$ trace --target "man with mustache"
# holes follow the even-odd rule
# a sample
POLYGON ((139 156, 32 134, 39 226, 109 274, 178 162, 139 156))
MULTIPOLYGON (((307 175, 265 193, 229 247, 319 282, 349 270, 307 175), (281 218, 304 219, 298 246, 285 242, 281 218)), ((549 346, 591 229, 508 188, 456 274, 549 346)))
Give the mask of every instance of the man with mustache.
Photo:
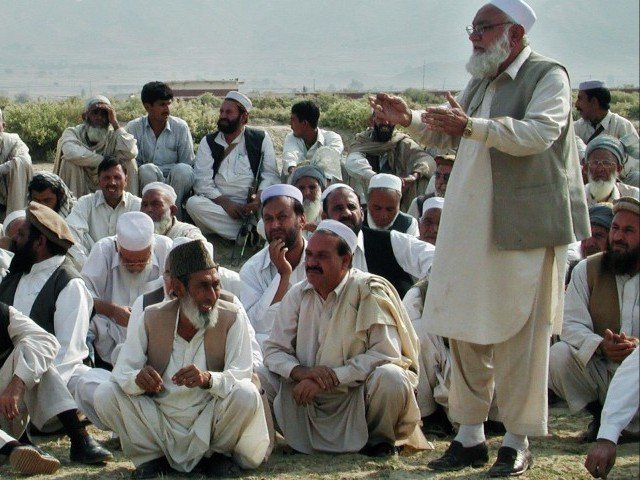
POLYGON ((188 200, 186 206, 188 213, 204 234, 214 233, 228 240, 235 240, 245 219, 257 213, 260 205, 260 191, 269 186, 280 182, 272 140, 265 131, 246 126, 252 106, 251 100, 245 95, 236 91, 230 91, 226 96, 219 110, 218 131, 204 137, 200 143, 196 157, 194 169, 196 178, 194 186, 195 195, 188 200), (253 191, 254 184, 257 192, 253 191))
POLYGON ((269 435, 259 392, 252 382, 252 353, 247 323, 236 306, 219 298, 220 286, 217 268, 200 239, 180 245, 172 250, 169 257, 170 290, 174 295, 174 299, 147 307, 142 317, 133 325, 120 354, 111 381, 100 386, 96 393, 96 407, 102 422, 120 436, 123 452, 135 464, 134 478, 150 478, 176 470, 180 472, 196 472, 209 476, 227 476, 238 473, 238 468, 256 468, 263 461, 269 445, 269 435))
MULTIPOLYGON (((594 416, 582 440, 589 443, 596 440, 600 423, 600 416, 609 385, 616 369, 638 346, 640 328, 640 201, 631 197, 622 197, 613 205, 614 216, 609 234, 609 244, 604 252, 593 255, 582 261, 574 269, 566 294, 561 341, 552 346, 549 359, 550 388, 567 402, 571 411, 575 412, 585 409, 594 416)), ((637 432, 639 427, 637 418, 627 429, 637 432)))
POLYGON ((291 286, 305 278, 304 265, 304 251, 307 243, 302 234, 305 223, 302 193, 296 187, 286 184, 268 186, 261 194, 262 214, 268 244, 264 248, 245 263, 240 271, 240 277, 242 284, 240 299, 244 306, 256 332, 256 337, 261 346, 270 333, 282 299, 291 286))
POLYGON ((89 99, 86 103, 85 110, 82 114, 83 124, 73 127, 66 128, 58 142, 53 172, 59 175, 77 198, 94 192, 98 187, 98 166, 106 156, 116 156, 122 160, 129 176, 129 180, 127 190, 134 195, 138 195, 138 169, 135 159, 138 152, 135 138, 119 125, 115 110, 108 98, 99 95, 89 99))
POLYGON ((352 268, 352 259, 358 240, 354 232, 342 223, 331 220, 323 220, 307 244, 305 261, 306 279, 294 285, 284 297, 270 336, 265 345, 265 365, 273 373, 265 376, 265 388, 273 401, 275 417, 287 443, 296 450, 306 454, 360 452, 373 456, 394 455, 396 441, 405 439, 415 431, 420 418, 414 392, 417 382, 418 340, 395 289, 385 279, 352 268))
POLYGON ((136 138, 138 150, 137 163, 139 167, 140 191, 151 182, 165 182, 173 188, 176 193, 177 198, 175 202, 178 218, 183 219, 182 205, 185 198, 192 188, 195 179, 193 169, 194 157, 193 140, 187 123, 180 118, 170 115, 174 95, 172 90, 166 83, 155 81, 144 85, 141 92, 141 101, 148 115, 134 119, 127 124, 125 129, 136 138))
POLYGON ((412 112, 401 98, 383 94, 370 98, 377 117, 408 127, 424 144, 444 148, 457 147, 457 158, 447 190, 447 204, 438 233, 438 254, 434 259, 423 314, 429 333, 450 338, 452 364, 449 414, 461 427, 442 458, 429 462, 429 468, 448 471, 487 464, 489 458, 483 423, 487 417, 494 390, 498 409, 507 431, 489 475, 498 477, 524 474, 531 464, 528 435, 542 436, 547 434, 547 391, 549 336, 561 320, 567 245, 590 236, 588 216, 571 116, 571 87, 565 67, 538 54, 529 47, 527 36, 537 17, 525 0, 492 0, 479 9, 467 31, 474 51, 466 67, 473 77, 457 99, 448 94, 449 107, 432 107, 423 112, 412 112))
POLYGON ((322 219, 322 202, 321 198, 322 192, 326 187, 326 177, 324 171, 319 167, 315 165, 306 165, 297 168, 290 177, 289 182, 301 191, 303 198, 303 206, 306 222, 304 228, 304 237, 308 239, 322 219))
POLYGON ((367 129, 357 135, 349 147, 349 153, 345 162, 345 168, 351 177, 357 181, 355 188, 363 204, 367 204, 365 193, 372 177, 378 173, 388 173, 399 177, 402 182, 402 196, 401 211, 406 212, 414 198, 426 188, 429 178, 433 173, 436 167, 434 160, 413 140, 406 134, 395 131, 395 125, 387 121, 379 120, 372 115, 367 129))
POLYGON ((435 197, 440 197, 444 198, 451 173, 455 160, 455 155, 448 154, 444 155, 435 155, 436 170, 432 177, 434 180, 433 184, 434 188, 433 192, 428 194, 420 195, 413 200, 407 212, 419 221, 424 212, 424 203, 429 199, 435 197))
POLYGON ((402 196, 402 180, 394 175, 381 173, 373 176, 370 181, 368 188, 368 200, 363 225, 374 230, 389 231, 393 230, 415 236, 419 235, 417 220, 410 215, 400 211, 400 207, 402 196))
POLYGON ((589 216, 592 235, 588 238, 581 241, 580 248, 580 252, 583 258, 608 250, 608 238, 613 218, 612 204, 604 203, 602 204, 596 204, 589 207, 589 216))
POLYGON ((601 202, 612 202, 623 196, 630 196, 638 198, 640 191, 638 187, 619 182, 618 178, 623 169, 623 163, 625 156, 625 147, 619 140, 609 135, 601 134, 595 138, 587 145, 585 157, 586 159, 584 167, 587 171, 588 182, 585 188, 586 197, 589 205, 601 202))

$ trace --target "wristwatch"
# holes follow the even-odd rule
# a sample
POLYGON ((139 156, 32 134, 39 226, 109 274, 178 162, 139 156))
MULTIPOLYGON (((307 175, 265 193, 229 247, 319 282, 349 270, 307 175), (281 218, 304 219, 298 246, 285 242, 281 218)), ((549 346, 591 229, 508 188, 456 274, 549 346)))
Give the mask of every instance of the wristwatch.
POLYGON ((472 135, 473 131, 473 125, 471 117, 469 117, 463 132, 463 136, 464 138, 468 138, 472 135))

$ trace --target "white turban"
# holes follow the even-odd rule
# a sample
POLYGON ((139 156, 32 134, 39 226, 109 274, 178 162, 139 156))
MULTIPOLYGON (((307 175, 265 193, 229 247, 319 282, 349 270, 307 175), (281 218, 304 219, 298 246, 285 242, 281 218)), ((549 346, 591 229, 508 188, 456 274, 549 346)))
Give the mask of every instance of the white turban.
POLYGON ((300 203, 303 203, 303 197, 302 193, 299 189, 292 185, 288 184, 277 184, 268 187, 261 192, 261 197, 260 199, 262 204, 270 198, 278 196, 287 196, 292 198, 296 200, 300 203))
POLYGON ((333 220, 328 219, 326 220, 322 220, 318 225, 315 232, 319 232, 323 230, 329 231, 334 233, 340 237, 346 242, 350 249, 351 253, 354 253, 357 247, 358 239, 355 233, 347 226, 340 222, 333 220))
POLYGON ((102 95, 92 96, 89 100, 88 99, 85 105, 85 111, 88 111, 93 104, 103 103, 108 105, 112 105, 111 104, 108 98, 102 95))
POLYGON ((394 190, 401 194, 402 192, 402 180, 398 176, 384 173, 380 173, 373 176, 370 181, 368 189, 370 191, 376 188, 386 188, 394 190))
POLYGON ((143 188, 142 193, 142 197, 146 193, 151 190, 156 190, 160 191, 169 198, 172 204, 176 204, 177 196, 173 187, 165 183, 156 181, 149 183, 143 188))
POLYGON ((424 218, 428 210, 436 208, 442 210, 444 203, 444 197, 430 197, 424 202, 423 207, 423 212, 421 218, 422 219, 424 218))
POLYGON ((354 192, 353 188, 346 184, 340 183, 334 183, 336 184, 332 184, 323 191, 321 196, 321 200, 323 201, 334 191, 341 188, 344 188, 352 192, 354 192))
POLYGON ((154 237, 154 224, 150 217, 142 212, 137 211, 135 212, 128 212, 123 214, 117 219, 116 232, 117 243, 123 248, 130 251, 142 251, 152 245, 154 237))
POLYGON ((229 91, 225 97, 225 100, 230 99, 238 102, 244 107, 247 112, 250 112, 252 108, 252 103, 250 99, 245 95, 237 91, 229 91))
POLYGON ((523 0, 491 0, 489 3, 493 5, 502 11, 514 20, 517 24, 522 25, 526 33, 528 33, 537 19, 537 17, 533 9, 523 0))

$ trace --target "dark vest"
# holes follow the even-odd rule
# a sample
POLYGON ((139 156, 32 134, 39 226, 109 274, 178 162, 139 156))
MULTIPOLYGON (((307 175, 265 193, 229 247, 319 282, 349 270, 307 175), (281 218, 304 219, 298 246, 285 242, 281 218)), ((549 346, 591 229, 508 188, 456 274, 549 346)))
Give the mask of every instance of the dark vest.
POLYGON ((406 272, 402 268, 398 263, 393 254, 393 250, 389 231, 383 231, 373 230, 363 225, 362 229, 364 244, 365 257, 369 273, 376 274, 386 279, 395 287, 401 298, 403 298, 407 291, 412 287, 413 283, 412 277, 406 272))
MULTIPOLYGON (((391 226, 386 230, 393 230, 398 231, 406 234, 408 230, 412 223, 413 217, 403 212, 399 212, 395 220, 391 226)), ((364 224, 369 228, 368 221, 368 210, 365 214, 365 220, 364 224)))
MULTIPOLYGON (((46 282, 37 296, 28 315, 33 321, 49 333, 55 335, 54 324, 54 317, 56 309, 56 301, 60 293, 72 279, 82 278, 67 257, 46 282)), ((0 302, 4 302, 8 305, 13 305, 15 293, 22 274, 13 274, 9 273, 0 284, 0 302)))
MULTIPOLYGON (((245 127, 244 134, 245 145, 251 169, 255 178, 258 174, 258 170, 262 153, 262 144, 265 137, 265 131, 249 127, 245 127)), ((223 160, 225 148, 214 141, 219 132, 218 130, 213 133, 209 134, 205 137, 212 154, 214 160, 213 169, 213 178, 217 173, 223 160)))
POLYGON ((602 265, 603 253, 599 253, 588 257, 586 260, 587 264, 587 282, 589 290, 589 301, 588 308, 592 321, 594 333, 604 337, 606 329, 610 329, 613 333, 620 333, 620 308, 615 273, 604 270, 602 265))
POLYGON ((10 320, 9 306, 4 303, 0 302, 0 369, 6 360, 12 352, 14 347, 8 331, 10 320))
MULTIPOLYGON (((590 236, 589 220, 577 150, 574 138, 572 115, 569 111, 566 124, 558 137, 545 151, 523 156, 513 156, 490 147, 493 188, 492 208, 493 212, 493 236, 499 249, 516 250, 564 245, 590 236)), ((567 70, 555 61, 532 52, 523 64, 514 79, 504 75, 496 82, 496 90, 490 109, 490 118, 509 117, 519 121, 524 118, 536 87, 542 78, 551 70, 558 67, 567 70)), ((472 118, 481 105, 488 80, 473 78, 465 90, 462 107, 472 118)))

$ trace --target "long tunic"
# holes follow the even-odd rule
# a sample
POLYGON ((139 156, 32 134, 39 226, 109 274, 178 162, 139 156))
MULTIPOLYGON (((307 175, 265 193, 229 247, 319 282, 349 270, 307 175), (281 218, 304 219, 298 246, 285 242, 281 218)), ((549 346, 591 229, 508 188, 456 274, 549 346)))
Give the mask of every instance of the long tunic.
POLYGON ((0 176, 0 204, 5 206, 5 213, 8 214, 16 210, 25 208, 27 200, 28 185, 32 177, 33 172, 31 159, 28 148, 17 134, 4 132, 0 132, 0 164, 6 164, 10 165, 9 171, 4 175, 0 176))

